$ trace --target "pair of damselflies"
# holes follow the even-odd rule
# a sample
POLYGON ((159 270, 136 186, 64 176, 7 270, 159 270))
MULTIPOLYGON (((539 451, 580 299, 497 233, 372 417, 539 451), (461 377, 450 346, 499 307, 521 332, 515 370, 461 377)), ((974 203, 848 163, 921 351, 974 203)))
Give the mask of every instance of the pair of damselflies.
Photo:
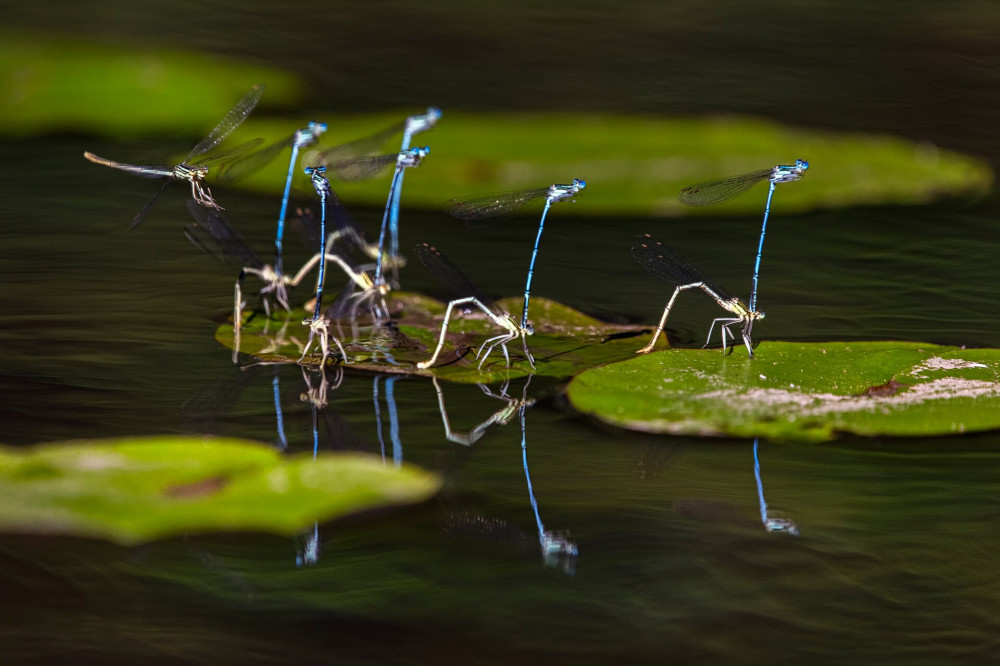
POLYGON ((434 247, 426 244, 417 245, 415 251, 421 263, 458 297, 448 303, 437 347, 431 358, 417 365, 424 370, 434 365, 445 342, 448 325, 457 306, 477 307, 495 324, 504 330, 504 334, 488 339, 481 345, 476 357, 482 365, 497 346, 502 349, 508 368, 511 362, 506 344, 521 337, 525 357, 534 369, 534 360, 527 346, 526 337, 534 334, 534 329, 528 321, 532 277, 547 214, 553 203, 572 199, 587 185, 583 179, 575 179, 569 184, 554 184, 548 187, 498 193, 482 196, 450 200, 445 210, 453 217, 464 220, 471 227, 479 226, 483 221, 512 214, 534 201, 541 199, 545 201, 528 269, 525 288, 523 308, 520 321, 497 306, 471 283, 464 273, 434 247))
MULTIPOLYGON (((333 171, 340 175, 341 180, 361 180, 372 176, 395 163, 395 168, 381 225, 374 271, 370 286, 362 291, 357 300, 355 306, 365 301, 371 302, 370 310, 374 319, 381 322, 388 319, 388 309, 384 300, 390 286, 383 276, 383 266, 386 262, 385 242, 390 209, 401 184, 405 169, 419 166, 429 152, 429 147, 420 147, 389 154, 363 156, 340 162, 309 168, 314 175, 317 169, 322 169, 322 173, 333 171)), ((317 189, 324 207, 328 194, 322 193, 317 189)), ((401 263, 389 257, 389 261, 394 268, 401 263)), ((326 187, 329 191, 328 180, 326 187)))
POLYGON ((636 353, 645 353, 651 351, 663 330, 672 307, 680 292, 688 290, 700 290, 735 317, 715 318, 705 344, 710 342, 714 327, 718 322, 722 330, 723 351, 727 350, 727 334, 736 340, 729 327, 739 324, 741 336, 751 359, 753 355, 751 332, 754 321, 764 318, 764 313, 756 311, 757 293, 759 270, 770 207, 776 184, 800 180, 809 163, 800 159, 793 165, 781 165, 736 176, 702 183, 684 188, 678 197, 679 201, 688 205, 699 206, 720 203, 736 197, 763 181, 770 182, 753 274, 751 296, 748 306, 730 295, 717 283, 706 278, 702 273, 670 247, 648 234, 637 237, 632 250, 633 257, 658 279, 675 286, 675 290, 667 304, 651 342, 636 353))
POLYGON ((255 85, 247 92, 208 135, 191 150, 182 162, 174 166, 140 166, 110 160, 88 152, 84 152, 84 157, 91 162, 149 178, 165 178, 165 182, 153 197, 131 221, 130 230, 138 227, 147 216, 172 180, 186 180, 190 182, 194 201, 203 206, 216 209, 222 208, 215 200, 205 181, 211 167, 232 161, 250 151, 263 141, 258 138, 229 150, 210 155, 206 155, 239 127, 257 105, 265 89, 264 85, 255 85))

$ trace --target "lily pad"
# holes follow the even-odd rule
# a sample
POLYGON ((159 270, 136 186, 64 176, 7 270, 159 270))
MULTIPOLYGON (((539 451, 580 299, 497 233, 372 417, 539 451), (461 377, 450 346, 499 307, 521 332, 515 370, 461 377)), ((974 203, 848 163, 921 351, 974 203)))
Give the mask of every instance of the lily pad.
MULTIPOLYGON (((414 145, 429 145, 432 151, 420 168, 407 176, 403 206, 441 209, 449 198, 569 182, 573 178, 586 178, 587 186, 574 204, 559 204, 558 215, 636 216, 727 215, 761 215, 766 197, 766 187, 718 206, 691 208, 675 199, 683 186, 805 159, 812 165, 801 181, 780 186, 773 205, 782 214, 865 205, 923 203, 944 197, 985 193, 994 180, 987 161, 888 135, 819 132, 752 118, 720 117, 693 119, 545 113, 478 114, 446 110, 438 127, 414 138, 414 145)), ((318 150, 372 133, 423 109, 413 109, 375 116, 319 115, 331 128, 318 147, 303 153, 303 164, 313 164, 318 150)), ((388 175, 358 184, 333 183, 346 202, 384 207, 388 175)), ((257 190, 277 195, 284 182, 285 165, 275 163, 246 183, 257 190)), ((247 122, 251 136, 283 137, 296 128, 253 116, 247 122)), ((398 149, 398 144, 387 143, 385 150, 398 149)), ((304 174, 297 175, 308 192, 304 174)))
MULTIPOLYGON (((124 49, 80 39, 7 33, 0 37, 0 134, 20 136, 60 130, 86 130, 120 138, 159 132, 207 133, 252 84, 265 83, 268 87, 263 104, 290 103, 302 88, 297 76, 275 68, 249 65, 241 61, 185 51, 124 49)), ((238 137, 254 137, 238 131, 238 137)))
POLYGON ((436 493, 441 483, 435 475, 410 466, 386 466, 379 460, 357 454, 327 454, 286 457, 263 445, 243 440, 190 437, 153 437, 117 440, 85 441, 21 448, 0 447, 0 494, 6 499, 0 506, 0 531, 85 536, 132 544, 190 532, 248 530, 293 535, 316 523, 379 507, 420 502, 436 493))
MULTIPOLYGON (((481 369, 474 353, 483 341, 502 332, 479 313, 455 317, 450 324, 445 347, 436 365, 428 370, 417 369, 416 364, 428 359, 437 345, 446 304, 419 294, 395 292, 388 302, 395 322, 391 329, 374 330, 371 325, 333 324, 332 333, 340 339, 351 359, 347 367, 359 370, 398 374, 432 375, 451 381, 470 383, 486 383, 534 374, 555 377, 568 377, 590 367, 633 357, 642 335, 649 335, 649 327, 607 324, 556 302, 540 297, 532 298, 532 316, 536 322, 536 334, 526 340, 536 363, 534 372, 524 357, 519 339, 508 344, 512 365, 507 369, 501 349, 495 349, 481 369)), ((299 362, 308 339, 308 328, 300 323, 312 313, 296 309, 290 313, 280 312, 271 320, 258 312, 242 325, 239 351, 267 362, 294 363, 299 362)), ((235 347, 232 324, 228 323, 217 328, 216 339, 231 350, 235 347)), ((519 316, 523 305, 520 298, 498 300, 498 305, 519 316)), ((322 360, 315 342, 302 363, 316 365, 322 360)), ((331 346, 334 358, 338 351, 331 346)))
POLYGON ((970 349, 911 342, 839 342, 817 343, 762 342, 753 361, 738 350, 727 356, 716 350, 669 349, 586 371, 574 378, 566 390, 575 409, 616 426, 645 432, 714 436, 722 435, 808 441, 831 440, 841 431, 863 435, 932 436, 1000 428, 1000 349, 970 349))

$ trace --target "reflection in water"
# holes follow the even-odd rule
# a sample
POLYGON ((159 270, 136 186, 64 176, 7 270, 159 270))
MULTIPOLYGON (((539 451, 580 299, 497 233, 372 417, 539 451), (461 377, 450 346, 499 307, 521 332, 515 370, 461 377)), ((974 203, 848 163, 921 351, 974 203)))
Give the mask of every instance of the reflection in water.
POLYGON ((390 439, 393 446, 392 456, 394 464, 398 467, 402 464, 403 458, 402 444, 399 433, 398 413, 395 400, 394 387, 395 382, 402 377, 395 375, 386 376, 377 375, 373 381, 373 399, 376 423, 376 430, 383 461, 386 461, 386 450, 383 436, 381 412, 379 401, 379 380, 384 378, 386 406, 389 412, 390 430, 390 439))
POLYGON ((758 439, 755 438, 753 450, 754 454, 754 470, 757 485, 761 519, 766 531, 771 532, 787 533, 793 536, 800 536, 799 527, 792 521, 786 518, 773 515, 768 509, 765 501, 758 454, 758 439))
MULTIPOLYGON (((576 560, 578 552, 576 544, 570 540, 568 531, 552 531, 546 530, 541 518, 530 475, 527 454, 525 413, 527 409, 535 404, 535 400, 526 397, 533 376, 529 376, 522 389, 521 398, 515 398, 508 395, 509 382, 503 384, 498 394, 482 383, 478 385, 485 395, 506 403, 503 407, 468 431, 464 432, 455 432, 452 428, 445 404, 444 393, 437 379, 433 379, 446 438, 450 441, 469 446, 478 441, 490 427, 496 424, 507 425, 516 412, 519 419, 521 434, 522 462, 530 501, 536 522, 541 553, 546 566, 561 568, 566 573, 572 576, 575 572, 576 560)), ((473 519, 477 525, 490 526, 497 522, 475 517, 473 519)))
POLYGON ((279 450, 287 450, 288 442, 284 426, 284 421, 280 395, 280 365, 273 365, 273 375, 272 386, 276 418, 276 422, 279 450))
POLYGON ((436 390, 439 408, 446 438, 450 441, 467 446, 470 446, 479 440, 492 425, 497 424, 506 425, 517 411, 519 402, 510 398, 506 394, 506 384, 500 394, 495 393, 485 384, 476 385, 488 396, 507 401, 506 405, 491 416, 467 432, 456 432, 452 429, 444 400, 444 394, 437 377, 432 376, 432 381, 436 390))
MULTIPOLYGON (((334 378, 332 382, 327 378, 325 366, 320 366, 316 372, 319 376, 318 382, 314 387, 311 378, 313 371, 304 367, 301 368, 302 376, 306 386, 306 392, 300 395, 300 400, 310 404, 313 442, 313 460, 317 456, 319 448, 319 431, 318 416, 328 405, 328 392, 339 388, 343 380, 343 369, 339 366, 334 369, 334 378)), ((316 564, 319 558, 320 546, 319 522, 315 522, 312 530, 296 538, 296 566, 300 567, 316 564)))

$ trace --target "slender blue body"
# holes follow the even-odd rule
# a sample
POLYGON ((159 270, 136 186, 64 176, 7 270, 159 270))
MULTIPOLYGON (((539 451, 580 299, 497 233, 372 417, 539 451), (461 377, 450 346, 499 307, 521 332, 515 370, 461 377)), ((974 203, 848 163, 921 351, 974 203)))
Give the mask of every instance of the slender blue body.
POLYGON ((758 454, 758 439, 755 437, 754 446, 754 465, 755 475, 758 491, 759 506, 763 525, 765 530, 770 533, 782 533, 794 536, 799 536, 800 532, 798 526, 790 519, 770 515, 765 501, 758 454))
POLYGON ((385 283, 382 274, 382 264, 385 247, 385 240, 387 229, 389 225, 389 218, 394 201, 398 200, 397 194, 401 186, 403 175, 406 168, 418 166, 429 153, 429 147, 425 146, 421 148, 411 148, 400 152, 397 157, 395 169, 380 230, 374 282, 376 286, 385 283))
POLYGON ((276 426, 281 450, 287 449, 288 444, 283 422, 283 414, 280 399, 279 368, 275 365, 274 376, 272 383, 273 387, 273 395, 276 414, 276 426))
MULTIPOLYGON (((394 384, 399 376, 385 377, 385 397, 390 419, 390 437, 393 447, 393 459, 395 467, 400 467, 403 461, 403 451, 399 431, 398 413, 394 393, 394 384)), ((373 386, 373 398, 376 421, 377 436, 380 443, 383 462, 386 462, 386 451, 382 431, 381 413, 379 401, 379 390, 378 385, 381 375, 377 375, 374 379, 373 386)))
MULTIPOLYGON (((400 151, 406 151, 410 150, 412 138, 415 134, 432 128, 441 117, 441 110, 435 107, 429 107, 425 114, 408 117, 405 123, 400 151)), ((389 222, 391 240, 389 253, 394 259, 399 253, 398 226, 399 205, 404 175, 400 174, 398 186, 394 193, 391 206, 389 222)))
POLYGON ((400 467, 403 461, 403 451, 399 431, 398 411, 394 395, 394 384, 399 379, 399 375, 386 378, 385 383, 386 403, 389 411, 390 425, 390 438, 393 444, 393 459, 395 467, 400 467))
POLYGON ((381 412, 379 398, 379 383, 380 375, 375 375, 373 382, 373 399, 377 438, 380 444, 383 463, 386 461, 386 453, 382 430, 381 412))
POLYGON ((300 148, 308 146, 315 142, 319 135, 326 131, 327 127, 325 123, 310 122, 305 130, 299 130, 295 133, 282 201, 277 227, 275 243, 276 256, 274 266, 275 272, 281 277, 283 270, 282 258, 283 252, 283 233, 294 169, 300 148))
POLYGON ((552 199, 550 196, 546 200, 541 217, 537 234, 528 270, 525 288, 523 310, 520 325, 523 328, 527 326, 530 295, 530 290, 533 274, 533 270, 535 263, 547 213, 551 207, 552 199))
POLYGON ((519 407, 519 416, 522 434, 521 447, 522 445, 522 459, 530 500, 536 520, 540 542, 543 546, 545 542, 545 531, 544 526, 541 520, 536 498, 535 498, 528 465, 526 445, 525 412, 525 408, 523 405, 519 407))
POLYGON ((314 323, 319 319, 322 308, 322 299, 325 276, 326 251, 325 246, 327 236, 326 231, 326 207, 327 199, 331 191, 329 181, 325 176, 326 167, 305 167, 305 173, 310 176, 315 190, 321 200, 320 239, 318 274, 318 282, 313 319, 314 323))
POLYGON ((775 182, 771 181, 769 185, 769 190, 766 203, 759 242, 753 273, 751 297, 749 303, 750 311, 756 311, 756 302, 759 271, 764 241, 771 202, 775 188, 775 182))

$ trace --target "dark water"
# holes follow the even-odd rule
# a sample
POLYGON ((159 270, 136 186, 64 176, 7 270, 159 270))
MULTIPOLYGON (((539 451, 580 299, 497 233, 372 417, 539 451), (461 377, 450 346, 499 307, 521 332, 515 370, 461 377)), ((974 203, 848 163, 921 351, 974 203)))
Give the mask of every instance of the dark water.
MULTIPOLYGON (((198 536, 129 548, 75 539, 4 536, 0 541, 0 648, 4 662, 283 663, 511 663, 987 663, 1000 660, 996 552, 1000 544, 1000 437, 995 434, 909 440, 845 438, 824 446, 760 443, 761 477, 769 509, 796 522, 801 536, 765 533, 760 521, 752 442, 647 436, 606 429, 571 414, 552 381, 532 381, 524 428, 532 487, 545 530, 568 531, 580 555, 546 563, 525 476, 518 419, 494 427, 470 449, 446 440, 432 383, 349 373, 320 418, 321 449, 349 448, 438 470, 447 478, 442 495, 426 505, 318 527, 317 564, 297 569, 295 559, 309 541, 260 536, 198 536), (397 406, 394 429, 387 390, 397 406)), ((175 3, 152 11, 144 4, 10 4, 2 9, 8 29, 54 29, 123 46, 186 48, 285 67, 306 76, 309 108, 351 111, 437 104, 446 109, 623 111, 661 114, 750 113, 817 128, 891 132, 1000 161, 997 124, 1000 19, 989 3, 830 4, 654 3, 352 3, 320 10, 299 3, 175 3)), ((197 253, 180 232, 186 216, 178 186, 138 233, 124 227, 150 194, 150 182, 109 176, 79 158, 84 149, 117 154, 106 139, 62 135, 1 142, 0 257, 0 418, 5 442, 16 445, 70 438, 208 431, 277 441, 272 368, 239 371, 211 335, 231 304, 232 271, 197 253)), ((784 216, 777 197, 761 277, 761 304, 769 316, 755 331, 767 339, 895 339, 996 347, 1000 342, 995 314, 997 198, 784 216)), ((535 280, 537 292, 609 320, 653 322, 667 296, 628 256, 632 236, 644 230, 667 236, 700 266, 736 293, 746 283, 759 224, 757 218, 684 221, 561 217, 553 211, 535 280)), ((477 257, 468 271, 497 294, 518 294, 534 226, 526 220, 473 236, 437 212, 405 211, 402 246, 447 240, 450 255, 477 257)), ((289 451, 312 450, 312 417, 298 368, 283 368, 277 378, 289 451)), ((442 385, 453 428, 468 430, 504 406, 477 387, 442 385)), ((220 191, 255 247, 267 248, 278 201, 220 191)), ((712 305, 692 300, 670 320, 681 343, 699 341, 712 305)), ((407 289, 435 291, 429 278, 416 270, 405 273, 407 289)), ((358 211, 370 226, 379 211, 358 211)), ((293 243, 293 264, 307 253, 293 243)))

